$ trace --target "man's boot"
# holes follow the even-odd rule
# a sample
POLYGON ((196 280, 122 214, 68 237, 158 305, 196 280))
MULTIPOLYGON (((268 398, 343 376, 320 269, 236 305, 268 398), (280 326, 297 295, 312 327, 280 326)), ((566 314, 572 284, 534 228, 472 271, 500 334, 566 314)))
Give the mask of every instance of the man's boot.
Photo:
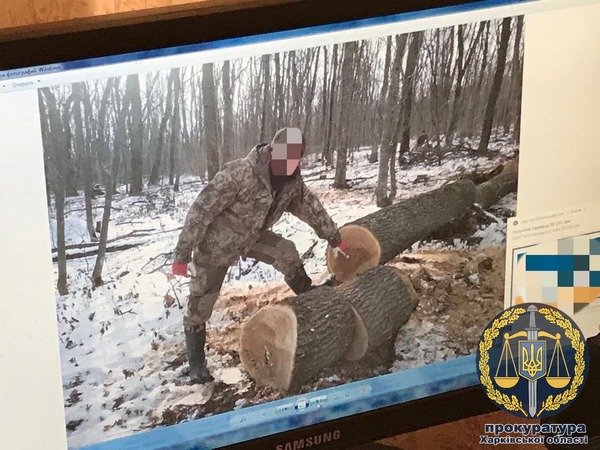
POLYGON ((214 380, 207 368, 205 353, 206 327, 204 323, 200 326, 195 327, 187 326, 185 328, 186 344, 188 355, 190 380, 191 384, 201 384, 212 381, 214 380))
POLYGON ((296 295, 306 292, 312 289, 312 282, 311 278, 307 275, 305 270, 302 265, 293 277, 286 276, 285 280, 288 285, 296 295))

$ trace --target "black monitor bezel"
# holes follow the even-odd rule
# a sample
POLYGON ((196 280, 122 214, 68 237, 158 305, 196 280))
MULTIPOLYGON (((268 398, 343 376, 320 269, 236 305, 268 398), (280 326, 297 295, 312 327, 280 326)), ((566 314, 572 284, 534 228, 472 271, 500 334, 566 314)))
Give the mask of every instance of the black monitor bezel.
POLYGON ((376 409, 330 421, 315 424, 224 447, 222 449, 233 450, 276 449, 288 442, 298 441, 310 436, 317 436, 338 431, 339 439, 327 446, 322 446, 318 448, 347 448, 354 445, 370 442, 387 437, 415 431, 499 410, 486 396, 480 386, 476 385, 387 407, 376 409))

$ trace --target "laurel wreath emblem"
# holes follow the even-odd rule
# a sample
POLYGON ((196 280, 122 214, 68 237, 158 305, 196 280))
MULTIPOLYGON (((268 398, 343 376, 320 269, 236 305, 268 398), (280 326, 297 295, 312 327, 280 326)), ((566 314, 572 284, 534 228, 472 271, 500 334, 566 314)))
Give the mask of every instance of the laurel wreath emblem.
MULTIPOLYGON (((519 411, 526 417, 528 416, 524 409, 521 401, 514 395, 508 396, 495 388, 490 376, 489 351, 500 332, 503 328, 515 322, 526 310, 522 308, 513 308, 506 311, 492 322, 491 326, 484 331, 483 338, 479 344, 480 360, 479 358, 480 382, 484 387, 489 398, 509 411, 519 411)), ((559 311, 548 308, 542 308, 538 311, 549 322, 554 324, 563 329, 575 352, 575 363, 574 376, 568 389, 556 396, 550 395, 543 401, 540 409, 537 414, 538 417, 543 411, 553 411, 573 400, 576 396, 578 388, 583 384, 583 375, 585 367, 584 353, 585 349, 579 330, 573 327, 571 322, 563 317, 559 311)))
POLYGON ((480 377, 481 384, 485 387, 488 397, 495 402, 501 405, 509 411, 519 411, 525 416, 527 416, 523 408, 522 402, 514 395, 509 396, 495 389, 490 376, 489 353, 494 341, 499 334, 501 329, 515 322, 526 310, 522 308, 515 308, 504 311, 504 313, 493 321, 491 326, 484 331, 482 340, 479 345, 480 357, 479 363, 480 377))
POLYGON ((573 327, 570 321, 564 318, 558 311, 547 308, 541 308, 538 312, 543 315, 548 322, 555 324, 564 330, 566 335, 575 351, 575 362, 576 362, 573 379, 569 388, 565 391, 555 397, 550 394, 542 403, 541 408, 537 415, 539 416, 543 411, 551 411, 555 410, 571 401, 576 397, 578 388, 583 384, 583 373, 585 368, 584 353, 584 343, 581 337, 580 331, 573 327))

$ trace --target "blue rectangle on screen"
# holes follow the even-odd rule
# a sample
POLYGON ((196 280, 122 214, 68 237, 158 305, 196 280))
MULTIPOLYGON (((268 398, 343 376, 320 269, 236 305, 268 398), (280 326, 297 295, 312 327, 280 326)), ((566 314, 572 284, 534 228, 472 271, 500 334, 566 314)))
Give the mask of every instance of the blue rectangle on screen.
POLYGON ((526 255, 526 271, 549 271, 566 272, 575 270, 574 257, 573 255, 526 255))
POLYGON ((571 271, 559 271, 558 274, 558 287, 573 287, 574 285, 574 273, 571 269, 571 271))
POLYGON ((589 276, 589 286, 592 287, 600 287, 600 271, 590 271, 589 276))
POLYGON ((573 255, 574 261, 574 270, 577 271, 587 271, 590 269, 589 264, 589 255, 573 255))

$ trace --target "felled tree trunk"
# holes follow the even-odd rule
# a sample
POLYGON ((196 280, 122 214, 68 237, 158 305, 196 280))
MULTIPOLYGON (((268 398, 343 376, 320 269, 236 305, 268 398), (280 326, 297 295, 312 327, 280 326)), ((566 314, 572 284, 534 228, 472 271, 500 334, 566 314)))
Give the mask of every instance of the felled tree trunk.
POLYGON ((252 317, 243 327, 240 339, 240 357, 242 364, 251 377, 259 384, 282 390, 298 387, 345 354, 351 343, 353 328, 352 312, 349 304, 332 287, 322 287, 298 296, 289 298, 278 304, 263 308, 252 317))
POLYGON ((501 173, 477 187, 476 199, 475 200, 483 209, 487 209, 499 201, 504 196, 512 192, 516 192, 517 188, 518 174, 514 172, 507 172, 509 171, 501 173))
POLYGON ((334 257, 331 247, 327 251, 327 262, 328 268, 338 281, 346 281, 379 264, 384 264, 416 242, 429 236, 439 228, 463 217, 475 201, 476 188, 472 180, 460 180, 429 192, 389 206, 356 220, 340 229, 341 237, 349 246, 348 258, 334 257))
POLYGON ((343 358, 359 359, 378 346, 393 342, 400 327, 405 323, 416 305, 416 296, 408 279, 393 267, 384 266, 374 268, 353 282, 335 287, 320 287, 299 296, 289 298, 280 303, 263 308, 250 319, 243 327, 240 340, 240 356, 242 364, 251 377, 260 385, 266 385, 281 390, 295 389, 310 381, 322 370, 343 358))
POLYGON ((379 346, 388 344, 392 345, 400 329, 409 319, 412 312, 418 304, 418 297, 408 277, 395 267, 387 266, 381 266, 369 270, 360 277, 338 286, 335 290, 351 303, 351 307, 355 317, 355 324, 352 343, 345 357, 352 361, 357 361, 376 350, 379 346))

